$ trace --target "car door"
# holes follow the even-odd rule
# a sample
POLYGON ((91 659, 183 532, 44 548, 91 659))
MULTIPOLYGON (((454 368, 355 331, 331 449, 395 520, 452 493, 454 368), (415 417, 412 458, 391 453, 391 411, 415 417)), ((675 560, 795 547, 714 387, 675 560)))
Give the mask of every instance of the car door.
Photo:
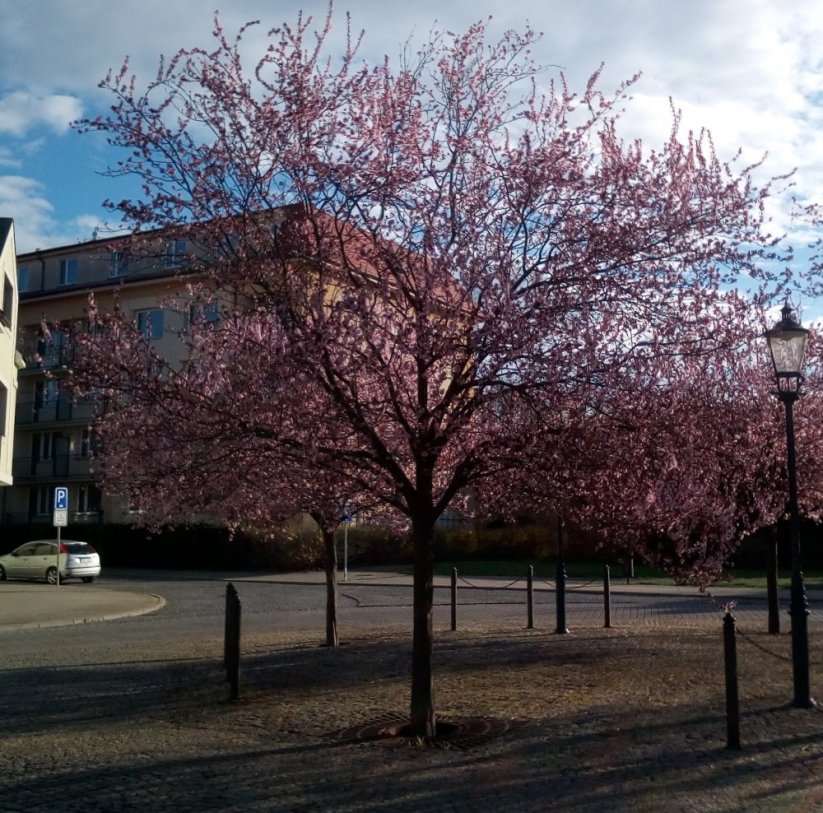
POLYGON ((56 565, 56 544, 45 542, 40 542, 37 547, 32 558, 33 566, 33 577, 40 578, 46 578, 46 572, 48 568, 56 565))
POLYGON ((22 546, 15 551, 9 561, 7 571, 9 578, 27 578, 32 577, 34 565, 33 561, 37 546, 37 543, 29 543, 22 546))

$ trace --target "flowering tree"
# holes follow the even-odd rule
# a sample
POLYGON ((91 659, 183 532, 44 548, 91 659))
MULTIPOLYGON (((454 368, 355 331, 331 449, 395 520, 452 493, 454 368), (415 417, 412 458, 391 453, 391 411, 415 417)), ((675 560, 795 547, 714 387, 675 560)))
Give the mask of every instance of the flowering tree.
MULTIPOLYGON (((331 460, 324 467, 308 457, 313 448, 305 437, 301 444, 279 442, 296 437, 295 419, 305 428, 322 403, 311 397, 312 383, 287 363, 282 353, 283 335, 278 320, 250 312, 236 312, 217 322, 196 319, 181 336, 183 362, 161 356, 146 335, 115 307, 113 313, 101 314, 92 295, 88 325, 77 326, 73 344, 78 348, 70 382, 77 397, 105 396, 107 408, 96 421, 103 488, 126 496, 143 524, 153 527, 184 521, 219 520, 234 529, 257 529, 280 523, 302 510, 316 521, 323 537, 327 592, 326 644, 338 646, 336 531, 346 504, 352 510, 366 501, 358 495, 358 484, 331 460)), ((337 430, 333 441, 343 443, 342 434, 337 430)))
MULTIPOLYGON (((750 168, 736 170, 716 159, 708 134, 680 133, 676 114, 670 138, 657 150, 621 141, 616 124, 630 85, 606 97, 593 77, 580 96, 571 92, 562 77, 551 82, 528 55, 537 36, 529 29, 490 42, 481 23, 462 34, 437 34, 398 64, 359 65, 352 41, 336 66, 323 56, 332 13, 319 34, 309 42, 309 21, 273 29, 267 50, 252 71, 245 70, 243 31, 232 40, 216 25, 214 51, 180 51, 142 88, 124 66, 102 82, 115 100, 110 114, 80 123, 82 129, 101 131, 128 153, 112 174, 135 174, 144 182, 142 198, 113 204, 135 228, 162 227, 198 242, 199 270, 220 290, 234 291, 231 316, 278 324, 278 366, 299 378, 319 407, 308 412, 276 383, 274 427, 255 372, 226 408, 226 419, 242 423, 279 461, 297 453, 322 471, 343 470, 379 502, 408 519, 414 548, 414 610, 410 732, 431 736, 436 730, 432 675, 433 529, 438 516, 461 493, 521 464, 534 441, 510 415, 538 411, 559 427, 584 404, 592 415, 608 403, 628 366, 645 362, 650 374, 640 385, 655 386, 653 361, 716 352, 726 344, 728 305, 721 288, 745 274, 756 283, 774 240, 763 231, 762 204, 770 189, 753 186, 750 168)), ((241 343, 226 345, 218 364, 248 368, 260 363, 241 343)), ((112 331, 106 339, 112 366, 137 367, 112 331)))
MULTIPOLYGON (((504 475, 506 494, 516 496, 517 502, 495 502, 493 494, 482 494, 480 501, 488 514, 539 510, 556 512, 595 535, 608 547, 637 554, 681 579, 704 585, 717 578, 742 541, 754 530, 777 523, 785 514, 787 489, 786 444, 783 408, 772 395, 776 385, 762 332, 767 318, 728 293, 729 335, 714 354, 682 356, 674 360, 661 355, 641 359, 635 356, 612 381, 612 391, 602 395, 595 407, 582 402, 553 422, 538 411, 510 415, 534 441, 529 456, 540 465, 508 470, 504 475)), ((808 518, 819 519, 823 501, 823 454, 820 343, 812 332, 808 350, 797 431, 801 509, 808 518)))

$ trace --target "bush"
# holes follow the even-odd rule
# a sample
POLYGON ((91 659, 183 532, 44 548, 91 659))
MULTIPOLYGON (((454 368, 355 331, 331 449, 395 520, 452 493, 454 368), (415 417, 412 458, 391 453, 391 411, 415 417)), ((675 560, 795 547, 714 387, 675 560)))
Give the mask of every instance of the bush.
POLYGON ((360 525, 350 525, 347 532, 342 526, 337 529, 336 536, 338 558, 342 563, 344 541, 347 537, 348 563, 362 566, 375 565, 404 564, 412 561, 412 550, 409 535, 374 526, 360 525))
MULTIPOLYGON (((307 517, 299 517, 280 528, 260 528, 231 534, 224 528, 205 525, 169 527, 153 534, 139 527, 116 524, 74 525, 62 530, 63 538, 88 541, 100 552, 103 567, 209 570, 275 570, 279 571, 321 569, 324 561, 322 539, 316 524, 307 517)), ((556 523, 526 520, 510 525, 499 523, 484 527, 460 527, 437 530, 435 536, 435 558, 440 561, 463 559, 554 559, 557 555, 556 523)), ((348 564, 358 566, 409 564, 413 560, 410 535, 375 526, 350 525, 347 531, 342 525, 336 532, 338 558, 342 565, 344 536, 348 538, 348 564)), ((1 553, 5 553, 31 539, 56 537, 56 529, 49 524, 0 526, 1 553)), ((595 558, 593 542, 573 529, 564 533, 564 554, 566 558, 584 559, 595 558)))
MULTIPOLYGON (((62 538, 88 541, 100 554, 103 567, 122 567, 160 569, 223 570, 285 570, 304 569, 322 566, 322 545, 315 530, 308 532, 289 528, 268 533, 237 533, 232 535, 224 528, 203 525, 170 527, 155 533, 133 526, 109 524, 69 526, 61 531, 62 538)), ((0 535, 3 539, 1 553, 5 553, 31 539, 56 537, 56 529, 50 525, 11 525, 0 528, 0 535)))

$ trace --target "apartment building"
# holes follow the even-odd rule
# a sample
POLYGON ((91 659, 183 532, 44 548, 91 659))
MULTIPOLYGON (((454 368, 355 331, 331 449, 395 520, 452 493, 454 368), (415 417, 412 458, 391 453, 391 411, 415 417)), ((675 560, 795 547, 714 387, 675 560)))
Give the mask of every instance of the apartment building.
MULTIPOLYGON (((14 483, 0 491, 0 517, 9 525, 51 521, 55 486, 69 487, 69 524, 128 521, 128 507, 102 495, 93 472, 94 439, 90 423, 98 404, 94 401, 72 402, 63 385, 73 357, 69 329, 86 320, 90 291, 104 310, 111 307, 116 294, 121 308, 132 314, 138 326, 159 345, 158 350, 171 359, 179 350, 178 333, 185 328, 186 314, 158 304, 185 288, 181 275, 191 254, 185 240, 165 240, 158 233, 141 239, 140 255, 130 253, 128 241, 96 240, 18 255, 17 260, 17 288, 19 297, 17 341, 19 368, 11 470, 14 483)), ((10 377, 4 381, 0 367, 0 380, 8 393, 13 393, 10 377)))
POLYGON ((5 491, 2 487, 12 485, 14 421, 17 387, 17 362, 16 339, 18 300, 14 224, 10 218, 0 218, 0 277, 2 281, 2 301, 0 301, 0 490, 5 491))

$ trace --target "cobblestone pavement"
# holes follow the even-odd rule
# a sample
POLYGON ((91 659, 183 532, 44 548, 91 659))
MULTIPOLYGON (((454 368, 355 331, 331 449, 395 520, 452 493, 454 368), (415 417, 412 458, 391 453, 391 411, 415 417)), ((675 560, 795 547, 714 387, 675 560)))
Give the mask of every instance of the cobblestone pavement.
MULTIPOLYGON (((756 811, 823 811, 823 713, 791 708, 790 635, 770 636, 763 631, 763 608, 738 606, 742 751, 727 751, 719 606, 707 613, 675 598, 666 606, 627 600, 612 629, 603 629, 602 604, 591 598, 569 597, 569 635, 552 634, 550 596, 538 602, 538 629, 525 630, 522 600, 490 601, 462 595, 458 631, 449 631, 448 605, 440 601, 436 613, 435 690, 440 715, 493 719, 504 732, 473 747, 438 750, 396 738, 382 744, 341 739, 334 733, 407 709, 410 643, 402 617, 375 624, 387 595, 372 590, 341 609, 344 645, 334 651, 318 646, 322 632, 288 627, 244 633, 240 701, 230 702, 222 668, 222 637, 213 634, 142 644, 137 636, 106 659, 79 644, 66 657, 55 652, 48 629, 2 635, 0 681, 0 811, 175 811, 602 811, 756 811), (21 634, 47 643, 38 664, 14 665, 13 649, 21 634)), ((823 684, 823 633, 815 607, 811 627, 813 689, 823 684)), ((110 621, 109 630, 127 630, 151 619, 110 621)))

